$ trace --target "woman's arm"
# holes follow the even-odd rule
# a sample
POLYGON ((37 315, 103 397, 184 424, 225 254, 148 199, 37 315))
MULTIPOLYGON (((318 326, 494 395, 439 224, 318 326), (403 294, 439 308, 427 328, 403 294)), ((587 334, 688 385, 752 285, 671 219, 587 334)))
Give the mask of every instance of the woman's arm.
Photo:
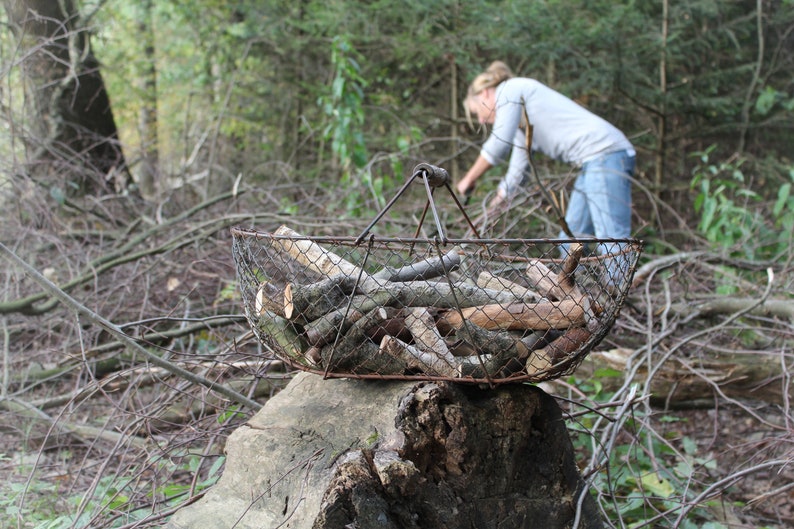
POLYGON ((474 163, 457 185, 458 192, 463 195, 470 193, 474 189, 476 181, 489 169, 492 167, 492 164, 480 154, 474 163))
POLYGON ((502 198, 511 199, 518 193, 520 189, 528 184, 530 173, 529 171, 530 165, 528 152, 525 143, 526 135, 524 129, 518 129, 514 138, 512 151, 507 170, 498 187, 500 194, 502 198))

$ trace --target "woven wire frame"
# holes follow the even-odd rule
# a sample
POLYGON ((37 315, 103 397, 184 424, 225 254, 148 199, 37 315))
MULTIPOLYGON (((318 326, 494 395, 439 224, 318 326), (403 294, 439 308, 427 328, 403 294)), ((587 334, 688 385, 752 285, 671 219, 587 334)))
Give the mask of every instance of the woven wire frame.
POLYGON ((246 317, 260 343, 293 368, 333 377, 450 381, 493 385, 511 382, 539 382, 569 375, 610 330, 629 290, 643 245, 636 239, 467 239, 445 240, 370 237, 363 242, 351 237, 314 237, 232 228, 233 251, 246 317))

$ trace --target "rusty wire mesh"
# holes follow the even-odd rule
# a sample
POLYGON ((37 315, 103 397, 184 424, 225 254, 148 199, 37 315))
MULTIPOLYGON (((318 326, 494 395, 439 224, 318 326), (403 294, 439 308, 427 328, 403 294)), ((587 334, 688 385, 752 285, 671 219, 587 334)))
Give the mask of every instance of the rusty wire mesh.
POLYGON ((330 377, 450 380, 475 383, 538 382, 570 374, 613 325, 632 280, 642 245, 634 239, 602 241, 594 240, 462 239, 445 241, 401 238, 308 237, 284 227, 271 233, 233 227, 233 250, 247 319, 260 342, 290 366, 330 377), (598 244, 601 252, 585 253, 598 244))

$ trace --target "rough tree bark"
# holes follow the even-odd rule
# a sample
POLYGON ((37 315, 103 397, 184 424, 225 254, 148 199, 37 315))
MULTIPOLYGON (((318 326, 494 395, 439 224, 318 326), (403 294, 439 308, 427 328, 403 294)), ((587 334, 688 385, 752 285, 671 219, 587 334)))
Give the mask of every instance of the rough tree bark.
POLYGON ((58 178, 66 193, 74 195, 97 194, 104 192, 119 192, 131 183, 118 137, 117 129, 98 62, 92 53, 85 24, 72 0, 3 0, 12 30, 19 40, 22 72, 29 103, 26 109, 30 131, 25 137, 30 166, 27 170, 43 184, 55 184, 58 178))
POLYGON ((226 445, 227 461, 222 478, 200 501, 179 511, 169 522, 168 529, 199 529, 285 527, 296 529, 340 529, 346 527, 400 529, 561 529, 570 527, 578 515, 579 529, 594 529, 604 527, 596 505, 579 475, 567 430, 556 401, 537 387, 516 384, 487 389, 444 383, 389 382, 339 379, 325 380, 316 375, 300 373, 255 416, 230 436, 226 445))

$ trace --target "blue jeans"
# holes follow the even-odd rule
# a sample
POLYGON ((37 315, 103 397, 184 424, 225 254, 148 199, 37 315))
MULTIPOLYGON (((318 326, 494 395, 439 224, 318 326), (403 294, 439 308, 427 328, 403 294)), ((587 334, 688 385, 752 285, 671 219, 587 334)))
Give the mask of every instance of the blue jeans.
MULTIPOLYGON (((631 179, 635 166, 635 156, 625 151, 619 151, 600 156, 585 162, 575 182, 565 216, 569 228, 575 237, 618 238, 629 238, 631 233, 631 179)), ((614 243, 600 243, 597 250, 599 254, 609 254, 620 250, 621 245, 614 243)), ((625 273, 621 266, 620 270, 611 270, 613 278, 617 279, 614 274, 625 273)), ((560 237, 568 237, 562 231, 560 237)))

